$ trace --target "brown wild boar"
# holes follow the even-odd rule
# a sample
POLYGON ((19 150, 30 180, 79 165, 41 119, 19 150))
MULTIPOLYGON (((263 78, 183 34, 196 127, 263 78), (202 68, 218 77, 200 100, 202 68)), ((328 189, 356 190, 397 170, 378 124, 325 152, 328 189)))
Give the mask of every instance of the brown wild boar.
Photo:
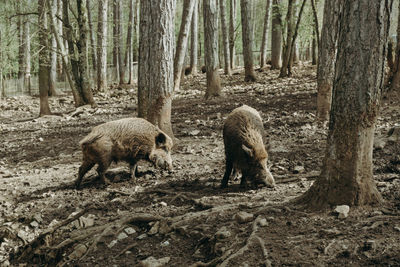
POLYGON ((172 146, 172 139, 157 127, 146 120, 141 118, 127 118, 105 123, 94 127, 90 133, 84 138, 80 142, 83 154, 83 162, 79 169, 78 178, 75 183, 76 187, 79 188, 83 177, 95 164, 99 164, 97 169, 100 179, 108 185, 109 181, 105 176, 106 171, 112 162, 124 161, 130 164, 131 177, 135 179, 136 165, 139 160, 146 160, 152 162, 156 167, 160 167, 166 169, 172 169, 172 161, 170 153, 172 146))
POLYGON ((223 133, 226 161, 226 170, 221 183, 221 188, 225 188, 233 169, 242 173, 241 186, 246 187, 248 179, 251 181, 254 187, 258 185, 265 185, 269 187, 274 187, 275 181, 267 166, 268 155, 263 142, 263 134, 264 130, 262 120, 260 115, 254 108, 244 105, 233 110, 226 119, 223 129, 223 133))

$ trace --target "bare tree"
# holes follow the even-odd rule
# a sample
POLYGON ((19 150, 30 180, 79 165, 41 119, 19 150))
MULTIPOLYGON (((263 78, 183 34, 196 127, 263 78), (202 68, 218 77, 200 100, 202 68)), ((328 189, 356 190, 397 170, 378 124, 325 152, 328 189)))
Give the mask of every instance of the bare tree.
POLYGON ((175 0, 140 0, 140 7, 139 61, 138 84, 138 115, 147 119, 166 133, 173 139, 171 121, 171 112, 173 81, 173 62, 174 40, 174 26, 175 0))
POLYGON ((216 0, 210 0, 208 1, 203 1, 204 33, 204 47, 205 63, 206 71, 207 87, 205 97, 205 99, 221 95, 221 88, 220 77, 218 71, 218 8, 216 0))
POLYGON ((333 89, 333 99, 330 119, 326 153, 321 175, 312 186, 302 197, 301 201, 311 207, 318 209, 333 205, 366 205, 380 203, 382 199, 373 180, 373 142, 375 126, 379 109, 379 104, 384 82, 384 65, 387 39, 390 21, 391 0, 377 0, 373 1, 357 0, 343 0, 343 12, 339 26, 338 51, 333 89))
POLYGON ((266 64, 267 51, 268 37, 268 24, 269 20, 270 6, 271 0, 266 0, 266 6, 264 20, 264 25, 262 38, 261 45, 261 53, 260 64, 260 68, 264 68, 266 64))
POLYGON ((86 0, 87 2, 87 7, 88 15, 87 13, 89 29, 90 39, 90 57, 92 60, 92 68, 95 72, 97 69, 97 63, 96 50, 95 35, 95 31, 93 26, 91 14, 91 10, 90 6, 91 4, 91 0, 86 0))
POLYGON ((281 65, 282 42, 282 20, 279 6, 280 2, 280 0, 273 0, 272 11, 272 25, 271 46, 271 69, 280 69, 281 65))
POLYGON ((185 0, 183 4, 182 19, 179 33, 178 38, 174 61, 174 91, 179 89, 180 85, 181 75, 186 52, 187 48, 187 44, 188 38, 191 22, 194 6, 196 2, 195 0, 185 0))
MULTIPOLYGON (((49 84, 49 96, 53 96, 58 94, 56 86, 57 80, 57 43, 55 38, 53 34, 50 38, 50 45, 51 43, 50 52, 50 63, 49 84)), ((49 4, 49 9, 52 9, 53 13, 56 13, 57 7, 57 0, 52 0, 50 6, 49 4)))
POLYGON ((293 12, 293 4, 295 0, 288 0, 288 5, 286 19, 287 29, 286 31, 287 35, 286 39, 286 43, 283 49, 283 57, 282 64, 279 77, 286 77, 289 75, 288 70, 288 66, 290 62, 290 52, 292 48, 292 42, 291 42, 293 35, 293 20, 292 16, 293 12))
POLYGON ((235 65, 235 50, 236 30, 236 20, 237 0, 230 0, 230 10, 229 29, 229 47, 230 57, 231 69, 234 69, 235 65))
POLYGON ((396 49, 395 58, 394 69, 393 80, 392 78, 391 89, 394 90, 399 90, 400 88, 400 3, 399 1, 398 8, 397 27, 396 49))
POLYGON ((321 44, 319 51, 318 49, 319 57, 317 71, 317 119, 320 121, 328 121, 331 103, 332 89, 336 55, 338 26, 339 8, 340 1, 326 1, 324 8, 323 23, 322 27, 321 44))
POLYGON ((226 0, 219 0, 220 5, 221 21, 222 38, 223 42, 224 60, 224 70, 225 74, 230 75, 232 74, 231 67, 230 59, 229 42, 228 29, 227 25, 226 12, 226 0))
POLYGON ((133 62, 132 57, 133 49, 132 44, 133 46, 132 40, 133 30, 134 20, 134 16, 135 10, 134 12, 135 2, 137 0, 133 0, 129 2, 129 16, 127 32, 126 46, 124 64, 125 68, 127 69, 129 73, 128 77, 128 84, 132 84, 133 82, 133 62))
POLYGON ((200 1, 196 0, 195 3, 196 1, 193 11, 191 26, 191 39, 190 60, 190 71, 193 75, 197 74, 198 54, 198 16, 200 1))
POLYGON ((98 8, 98 16, 97 39, 97 89, 100 91, 105 91, 107 88, 107 18, 108 0, 100 0, 98 8))
POLYGON ((251 2, 248 0, 240 0, 241 6, 241 11, 242 33, 243 56, 245 72, 245 76, 244 80, 247 82, 252 81, 256 81, 257 79, 256 75, 254 71, 253 54, 252 50, 253 48, 253 29, 251 22, 252 21, 251 14, 251 2))

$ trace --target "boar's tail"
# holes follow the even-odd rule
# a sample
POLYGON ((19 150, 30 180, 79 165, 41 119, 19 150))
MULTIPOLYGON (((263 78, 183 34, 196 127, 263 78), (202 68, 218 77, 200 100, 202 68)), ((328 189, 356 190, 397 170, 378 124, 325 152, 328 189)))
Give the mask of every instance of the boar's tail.
POLYGON ((103 134, 90 134, 87 136, 79 142, 80 146, 82 146, 90 144, 94 142, 103 136, 101 135, 103 134))

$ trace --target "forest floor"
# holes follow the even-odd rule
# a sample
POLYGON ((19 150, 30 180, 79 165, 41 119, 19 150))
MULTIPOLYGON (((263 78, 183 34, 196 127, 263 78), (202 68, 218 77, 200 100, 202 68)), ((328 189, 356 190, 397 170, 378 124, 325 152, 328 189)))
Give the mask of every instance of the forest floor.
POLYGON ((82 190, 75 190, 74 185, 82 155, 78 142, 95 126, 103 122, 136 115, 137 105, 136 88, 114 88, 105 93, 96 93, 97 109, 85 106, 75 110, 71 94, 50 98, 51 110, 59 114, 37 118, 39 111, 39 98, 23 96, 0 100, 0 266, 14 265, 85 266, 240 266, 364 266, 369 265, 400 266, 400 136, 400 97, 393 95, 384 97, 377 126, 374 150, 374 173, 377 186, 385 201, 382 206, 362 208, 351 207, 347 218, 339 218, 333 208, 320 212, 310 212, 289 202, 303 194, 320 174, 326 141, 327 126, 315 122, 316 98, 315 66, 305 65, 296 69, 293 78, 279 79, 277 71, 258 72, 258 83, 244 83, 242 71, 230 77, 222 75, 223 96, 207 101, 203 99, 205 87, 205 74, 186 78, 180 91, 175 94, 172 113, 173 127, 177 142, 172 154, 174 170, 169 173, 155 169, 144 161, 139 168, 147 172, 134 183, 129 178, 129 167, 124 164, 112 165, 107 174, 113 184, 104 187, 96 178, 98 174, 93 170, 86 175, 82 190), (225 168, 222 129, 224 120, 230 111, 244 103, 259 110, 263 119, 269 155, 269 165, 277 183, 276 188, 242 189, 238 180, 231 179, 226 189, 219 188, 225 168))

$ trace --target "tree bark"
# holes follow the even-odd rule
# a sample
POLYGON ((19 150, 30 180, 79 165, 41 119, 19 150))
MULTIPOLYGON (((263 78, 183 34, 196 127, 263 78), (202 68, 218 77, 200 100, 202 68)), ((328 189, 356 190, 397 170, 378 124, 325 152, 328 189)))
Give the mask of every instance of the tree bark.
POLYGON ((173 62, 174 40, 174 30, 175 0, 140 0, 140 17, 139 54, 138 93, 138 115, 147 119, 166 133, 173 139, 173 135, 171 121, 171 107, 173 88, 173 62))
POLYGON ((97 88, 99 91, 103 91, 107 90, 107 18, 108 0, 99 0, 98 5, 99 3, 98 10, 98 16, 97 39, 97 88))
POLYGON ((296 25, 293 36, 291 40, 291 46, 290 44, 291 49, 289 55, 288 74, 290 77, 292 73, 293 58, 295 53, 296 45, 296 40, 298 33, 299 26, 301 21, 302 15, 306 1, 307 0, 303 0, 297 19, 296 25))
POLYGON ((290 60, 290 54, 292 47, 292 42, 291 42, 293 35, 293 21, 292 17, 293 9, 293 4, 295 0, 289 0, 288 2, 288 6, 286 18, 287 30, 286 44, 284 48, 283 55, 282 66, 280 70, 280 73, 279 77, 281 78, 286 77, 290 75, 288 72, 288 67, 290 60))
POLYGON ((134 30, 133 39, 133 43, 132 60, 135 62, 139 61, 138 60, 138 24, 139 12, 138 8, 139 0, 135 0, 134 11, 135 12, 134 19, 134 24, 133 26, 134 30))
POLYGON ((268 33, 268 26, 269 18, 270 6, 271 0, 266 0, 266 6, 264 20, 264 26, 262 35, 261 50, 260 63, 260 67, 261 69, 265 67, 266 63, 267 55, 268 33))
POLYGON ((51 113, 49 104, 48 100, 49 88, 49 45, 48 41, 47 18, 47 9, 48 7, 45 0, 38 0, 38 11, 39 17, 38 21, 39 31, 39 43, 40 47, 39 52, 39 83, 40 105, 40 111, 39 116, 50 115, 51 113))
POLYGON ((193 11, 191 26, 191 34, 190 65, 190 70, 191 74, 195 75, 197 74, 198 62, 198 16, 200 1, 196 0, 195 5, 193 11))
POLYGON ((118 54, 118 64, 119 80, 119 84, 124 84, 125 82, 125 66, 123 63, 123 44, 122 25, 123 18, 122 15, 122 0, 117 0, 117 6, 118 18, 117 23, 118 21, 118 34, 117 38, 118 54))
POLYGON ((317 63, 317 42, 316 38, 317 39, 315 30, 313 30, 312 40, 311 45, 312 64, 312 65, 316 65, 317 63))
POLYGON ((245 82, 250 82, 258 80, 254 71, 253 54, 252 50, 253 48, 253 37, 252 33, 253 31, 251 21, 252 21, 251 14, 251 4, 249 0, 240 0, 241 6, 241 11, 242 33, 243 55, 245 74, 245 79, 244 77, 245 82))
POLYGON ((218 71, 218 9, 216 0, 211 0, 207 1, 203 1, 204 33, 204 50, 206 73, 207 87, 205 97, 207 99, 221 95, 221 90, 220 77, 218 71))
POLYGON ((321 45, 318 51, 319 57, 317 68, 317 120, 324 122, 324 121, 328 121, 331 103, 333 80, 336 56, 338 27, 338 20, 340 8, 340 1, 325 1, 321 41, 321 45))
POLYGON ((282 21, 279 4, 280 6, 280 0, 273 0, 272 11, 272 25, 271 46, 271 69, 280 69, 281 65, 282 43, 282 21))
POLYGON ((134 17, 134 12, 135 0, 131 0, 129 3, 129 16, 127 32, 126 46, 124 63, 125 69, 129 71, 128 80, 128 84, 132 84, 133 82, 133 69, 132 62, 133 64, 132 57, 132 49, 133 51, 132 42, 133 29, 134 17))
POLYGON ((395 59, 394 70, 394 72, 390 89, 393 90, 399 91, 400 89, 400 1, 398 5, 398 10, 397 27, 397 35, 395 59))
POLYGON ((230 59, 229 42, 228 30, 227 26, 226 11, 226 0, 219 0, 220 5, 221 21, 221 26, 223 43, 224 59, 224 73, 228 75, 232 75, 230 59))
POLYGON ((87 5, 88 15, 87 13, 88 22, 90 37, 90 57, 92 60, 92 68, 95 73, 97 69, 96 47, 95 38, 95 33, 92 21, 91 14, 90 5, 91 5, 90 1, 92 0, 87 0, 87 5))
MULTIPOLYGON (((54 96, 58 94, 56 86, 57 78, 57 51, 56 53, 57 47, 57 43, 55 38, 54 35, 51 35, 50 40, 51 47, 50 52, 50 63, 49 84, 49 96, 54 96)), ((53 13, 56 13, 57 7, 57 0, 52 0, 50 6, 49 4, 49 9, 51 8, 53 13)))
POLYGON ((362 0, 343 0, 343 12, 340 18, 337 59, 333 92, 333 99, 330 119, 326 154, 321 175, 312 186, 299 200, 315 210, 333 205, 366 205, 379 203, 383 200, 373 181, 373 164, 372 159, 374 131, 376 121, 379 110, 380 99, 384 82, 384 65, 386 49, 386 43, 389 29, 391 5, 392 0, 378 0, 374 1, 362 0))
POLYGON ((235 69, 235 50, 236 30, 236 20, 237 0, 230 0, 230 10, 229 37, 229 45, 230 57, 231 69, 235 69))
POLYGON ((318 18, 317 14, 317 10, 315 0, 310 0, 311 2, 313 13, 314 22, 315 36, 314 38, 316 38, 316 47, 319 51, 320 44, 321 38, 320 40, 319 27, 318 18))
POLYGON ((180 86, 180 81, 181 81, 183 65, 186 53, 187 48, 187 44, 189 33, 191 22, 194 6, 196 2, 195 0, 185 0, 183 4, 182 18, 180 28, 176 50, 174 60, 174 91, 178 90, 180 86))

